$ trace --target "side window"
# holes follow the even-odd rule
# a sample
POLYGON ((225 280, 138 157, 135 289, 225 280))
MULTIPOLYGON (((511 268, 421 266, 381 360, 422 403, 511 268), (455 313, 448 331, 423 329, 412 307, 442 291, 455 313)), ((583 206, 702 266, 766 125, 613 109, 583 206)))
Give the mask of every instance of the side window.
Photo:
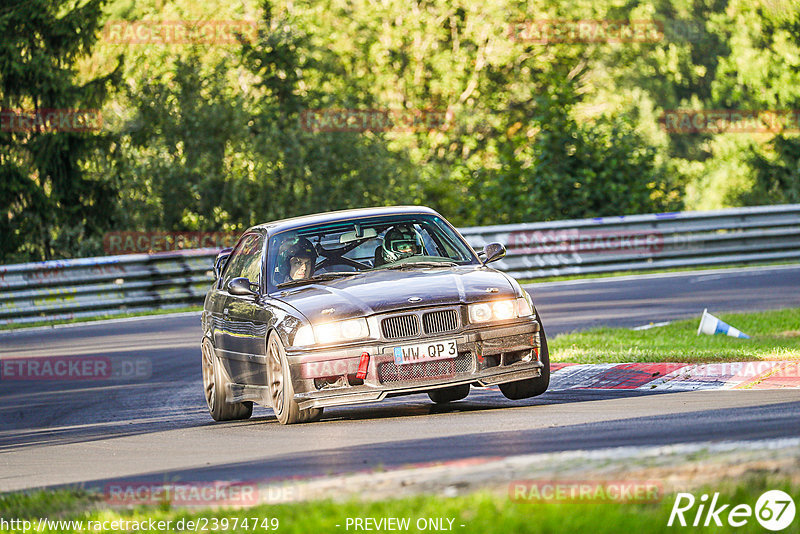
POLYGON ((246 277, 253 283, 260 283, 261 277, 262 253, 263 238, 259 235, 255 242, 251 253, 247 254, 247 260, 243 267, 241 276, 246 277))
POLYGON ((222 287, 226 288, 230 280, 239 277, 247 277, 252 282, 257 283, 259 279, 263 238, 260 234, 253 233, 246 236, 241 240, 232 254, 229 260, 223 276, 222 287))

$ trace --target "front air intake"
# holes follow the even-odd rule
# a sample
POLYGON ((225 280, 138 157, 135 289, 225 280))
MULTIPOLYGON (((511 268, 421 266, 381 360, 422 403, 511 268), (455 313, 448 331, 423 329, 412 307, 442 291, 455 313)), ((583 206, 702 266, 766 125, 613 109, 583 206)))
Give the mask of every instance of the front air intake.
POLYGON ((381 325, 383 336, 387 339, 396 339, 416 336, 419 335, 419 324, 417 316, 412 314, 408 314, 386 318, 382 321, 381 325))

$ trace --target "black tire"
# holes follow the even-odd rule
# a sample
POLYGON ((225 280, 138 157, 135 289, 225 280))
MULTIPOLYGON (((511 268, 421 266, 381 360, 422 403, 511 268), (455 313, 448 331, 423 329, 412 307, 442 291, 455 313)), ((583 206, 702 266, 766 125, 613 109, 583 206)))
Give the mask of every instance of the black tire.
POLYGON ((513 400, 518 400, 537 396, 543 394, 549 386, 550 376, 550 372, 549 351, 545 332, 540 322, 540 337, 541 341, 540 356, 543 366, 541 377, 506 383, 499 385, 501 391, 506 398, 513 400))
POLYGON ((455 386, 428 391, 428 395, 433 402, 437 404, 447 403, 460 400, 466 398, 470 391, 470 384, 464 384, 455 386))
POLYGON ((210 414, 215 421, 226 421, 247 419, 251 417, 253 409, 253 402, 227 403, 227 385, 230 381, 225 373, 221 363, 216 355, 212 344, 209 338, 204 338, 201 347, 202 353, 201 360, 203 379, 204 394, 210 414))
POLYGON ((275 415, 279 422, 284 425, 309 422, 313 422, 319 419, 323 412, 323 408, 313 408, 302 410, 294 399, 294 393, 290 371, 284 347, 278 335, 274 331, 269 334, 267 342, 267 375, 270 399, 275 415))

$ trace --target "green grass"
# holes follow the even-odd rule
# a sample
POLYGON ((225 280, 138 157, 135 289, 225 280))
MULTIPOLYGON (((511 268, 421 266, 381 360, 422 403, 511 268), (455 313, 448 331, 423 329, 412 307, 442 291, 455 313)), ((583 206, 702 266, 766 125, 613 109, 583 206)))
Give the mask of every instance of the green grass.
POLYGON ((0 330, 14 330, 37 327, 97 321, 102 320, 127 318, 134 317, 180 313, 202 311, 202 306, 189 306, 185 307, 145 311, 117 314, 100 314, 95 316, 56 320, 45 320, 21 324, 10 324, 0 325, 0 330))
POLYGON ((538 283, 600 278, 609 278, 623 276, 651 274, 690 272, 701 270, 720 270, 737 268, 775 266, 786 265, 796 265, 798 262, 769 262, 765 263, 740 263, 721 265, 698 266, 674 268, 670 268, 646 270, 637 270, 617 271, 602 273, 593 273, 542 277, 538 278, 524 279, 517 279, 520 284, 525 285, 538 283))
MULTIPOLYGON (((20 494, 0 495, 0 518, 36 520, 40 518, 103 521, 123 520, 136 521, 172 521, 173 528, 179 520, 211 521, 215 518, 229 520, 227 532, 253 532, 252 519, 247 529, 232 529, 233 518, 278 519, 278 533, 354 532, 345 528, 347 518, 410 518, 411 526, 408 532, 419 532, 415 525, 418 518, 453 518, 453 531, 467 533, 516 533, 589 532, 596 533, 701 531, 749 533, 765 531, 752 516, 744 527, 679 528, 666 526, 675 500, 674 494, 665 496, 661 502, 646 504, 512 501, 507 496, 480 492, 453 498, 425 496, 369 502, 354 501, 344 502, 322 501, 276 505, 263 505, 241 510, 215 510, 173 509, 168 506, 113 510, 88 501, 85 493, 72 494, 65 490, 53 492, 39 492, 29 495, 20 494), (65 513, 63 504, 72 502, 74 509, 65 513)), ((709 488, 691 492, 698 498, 704 493, 721 492, 718 503, 745 504, 754 507, 759 496, 766 490, 782 489, 800 503, 800 485, 783 480, 770 479, 762 474, 732 482, 723 482, 709 488)), ((797 520, 782 533, 795 533, 799 532, 797 520)), ((75 527, 58 530, 62 532, 76 532, 75 527)), ((686 513, 691 522, 693 515, 686 513)))
POLYGON ((791 360, 800 359, 800 308, 767 312, 716 315, 721 319, 749 335, 753 339, 742 339, 721 335, 696 335, 700 317, 674 322, 665 326, 638 331, 622 328, 597 328, 585 332, 562 334, 549 341, 551 361, 558 362, 593 363, 642 362, 701 362, 767 360, 791 360))
POLYGON ((0 518, 32 518, 41 516, 54 518, 61 517, 73 517, 77 514, 82 515, 102 501, 100 497, 80 489, 72 490, 40 491, 0 494, 0 518))

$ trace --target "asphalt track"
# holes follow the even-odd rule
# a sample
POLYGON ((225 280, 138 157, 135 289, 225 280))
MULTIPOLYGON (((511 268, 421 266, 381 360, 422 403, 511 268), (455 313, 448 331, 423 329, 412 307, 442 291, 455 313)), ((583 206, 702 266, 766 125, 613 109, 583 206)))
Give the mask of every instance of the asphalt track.
MULTIPOLYGON (((257 407, 250 421, 219 424, 210 420, 201 393, 199 355, 199 314, 191 314, 0 334, 0 358, 55 356, 104 356, 116 361, 147 361, 152 377, 95 381, 0 381, 0 491, 66 484, 98 486, 109 480, 148 481, 248 480, 320 475, 433 461, 621 446, 794 437, 800 435, 800 390, 764 391, 709 391, 660 393, 589 390, 551 391, 533 400, 510 402, 494 389, 474 391, 467 399, 444 408, 432 405, 425 395, 396 398, 382 403, 328 409, 319 423, 286 427, 279 425, 269 409, 257 407)), ((686 317, 698 317, 704 307, 714 312, 800 307, 800 267, 786 266, 528 285, 549 335, 599 325, 632 326, 686 317)))

